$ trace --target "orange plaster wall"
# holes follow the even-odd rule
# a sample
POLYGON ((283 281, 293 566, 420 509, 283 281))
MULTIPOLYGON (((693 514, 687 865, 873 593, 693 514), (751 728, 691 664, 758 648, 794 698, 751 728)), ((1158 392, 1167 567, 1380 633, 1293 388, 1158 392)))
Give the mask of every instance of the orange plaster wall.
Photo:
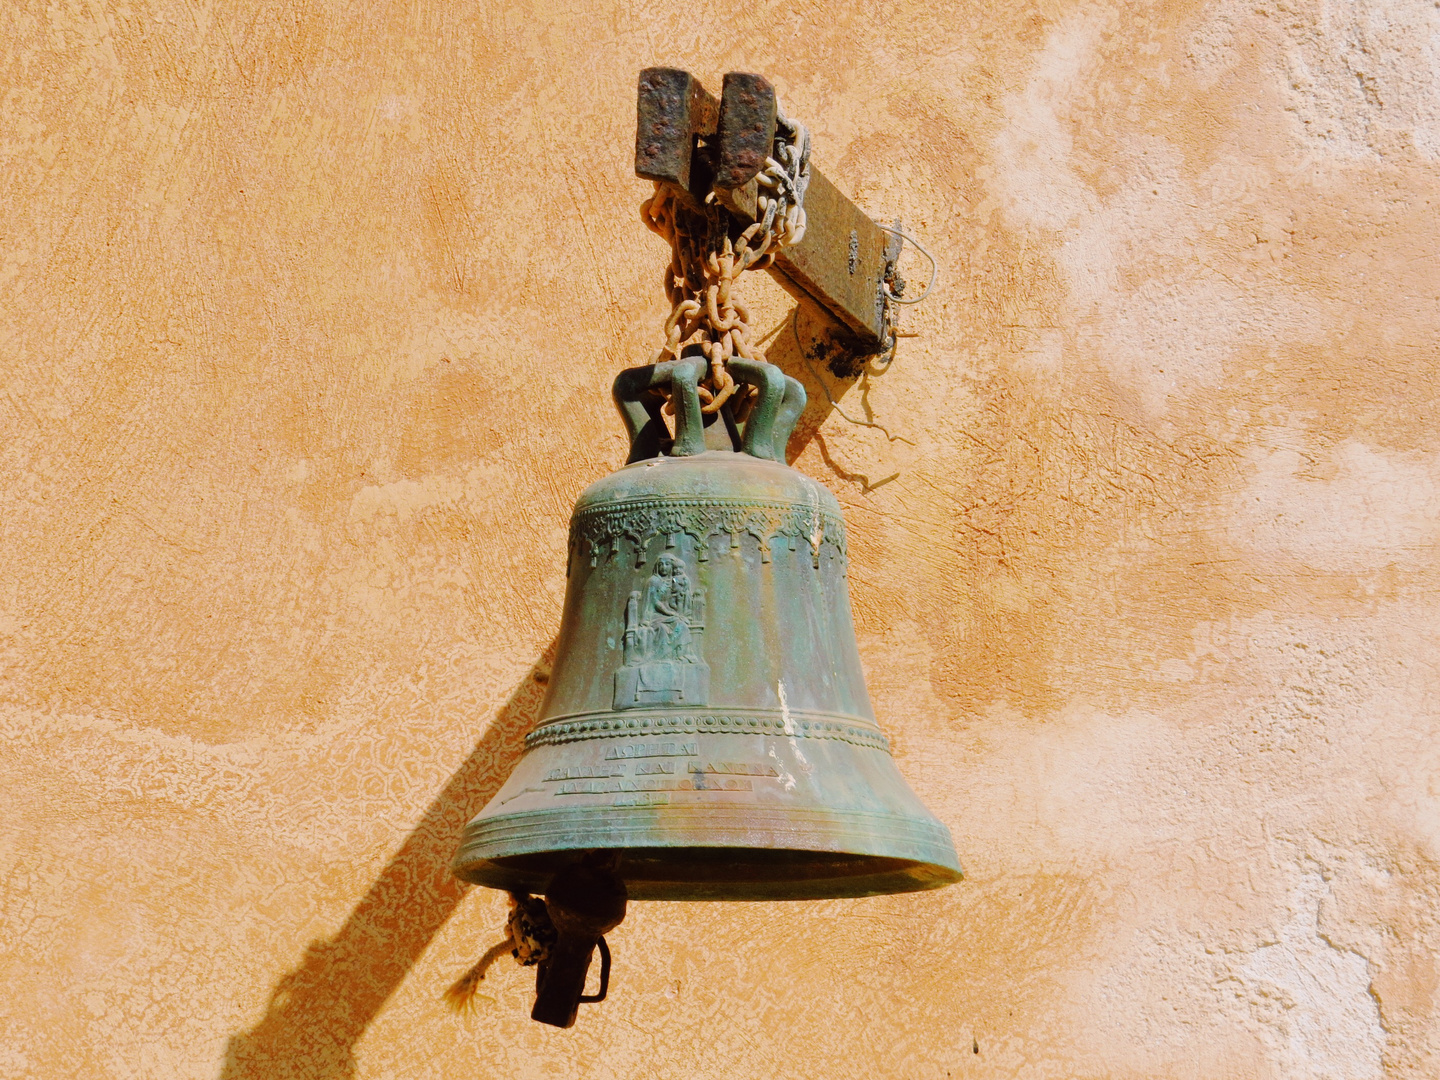
POLYGON ((15 0, 0 11, 0 974, 0 1075, 7 1078, 696 1077, 1096 1080, 1431 1077, 1440 1069, 1440 740, 1440 419, 1435 388, 1440 292, 1440 10, 1423 1, 683 4, 611 2, 15 0), (886 372, 841 382, 808 357, 824 350, 824 318, 763 280, 746 283, 775 361, 806 382, 813 403, 791 452, 844 503, 852 540, 851 590, 873 698, 908 780, 951 828, 970 879, 937 894, 781 907, 637 905, 616 935, 613 997, 562 1033, 529 1022, 530 972, 497 967, 476 1014, 457 1021, 438 996, 497 934, 504 897, 455 885, 445 869, 458 829, 502 780, 537 705, 560 610, 566 521, 575 494, 623 458, 607 385, 657 345, 665 248, 639 224, 632 154, 636 70, 650 63, 766 72, 815 135, 817 164, 875 217, 905 219, 939 258, 944 280, 886 372))

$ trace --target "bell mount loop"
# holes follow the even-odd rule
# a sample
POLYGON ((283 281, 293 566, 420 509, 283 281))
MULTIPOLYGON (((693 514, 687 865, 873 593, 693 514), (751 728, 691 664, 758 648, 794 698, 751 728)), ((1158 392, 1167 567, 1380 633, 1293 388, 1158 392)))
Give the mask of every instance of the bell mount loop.
POLYGON ((785 463, 786 447, 795 424, 806 405, 806 394, 802 384, 785 374, 773 364, 732 357, 727 366, 734 380, 755 386, 759 392, 759 398, 743 426, 742 451, 752 456, 785 463))
POLYGON ((703 423, 698 387, 707 370, 707 364, 703 357, 685 357, 680 359, 621 371, 614 381, 612 395, 627 429, 631 448, 627 463, 645 460, 664 454, 670 456, 691 456, 705 451, 703 423), (661 401, 650 391, 667 388, 675 408, 675 436, 671 440, 661 414, 661 401))
MULTIPOLYGON (((687 356, 680 359, 624 370, 614 379, 613 398, 625 424, 631 447, 626 464, 662 456, 684 457, 700 453, 706 449, 698 387, 708 368, 703 356, 687 356), (667 388, 675 408, 675 433, 672 440, 663 419, 661 399, 652 392, 667 388)), ((726 365, 735 382, 755 386, 759 398, 741 428, 740 450, 753 457, 785 463, 785 448, 808 399, 803 385, 768 362, 749 361, 736 356, 726 365)))

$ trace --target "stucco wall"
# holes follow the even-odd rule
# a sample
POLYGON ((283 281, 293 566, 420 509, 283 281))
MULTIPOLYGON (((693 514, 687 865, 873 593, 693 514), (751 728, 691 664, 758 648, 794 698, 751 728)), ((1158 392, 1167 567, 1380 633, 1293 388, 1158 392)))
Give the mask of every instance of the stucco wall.
POLYGON ((1440 741, 1440 438, 1434 379, 1440 318, 1440 9, 1427 0, 1173 3, 577 3, 16 0, 0 7, 0 428, 0 974, 0 1077, 268 1077, 1305 1078, 1433 1077, 1440 1069, 1440 741), (447 1013, 439 994, 496 937, 504 897, 457 887, 445 869, 458 829, 502 780, 536 707, 558 619, 570 502, 623 457, 607 385, 657 343, 664 245, 640 226, 631 158, 636 70, 651 64, 766 72, 815 134, 817 164, 875 217, 902 217, 936 252, 945 278, 886 373, 841 383, 804 358, 823 344, 824 319, 765 280, 747 283, 776 361, 807 384, 813 402, 791 451, 847 508, 858 633, 876 707, 910 783, 952 829, 969 880, 935 894, 781 907, 637 905, 616 935, 613 998, 561 1033, 528 1021, 532 973, 501 965, 468 1020, 447 1013), (896 439, 830 411, 817 376, 852 417, 872 413, 896 439))

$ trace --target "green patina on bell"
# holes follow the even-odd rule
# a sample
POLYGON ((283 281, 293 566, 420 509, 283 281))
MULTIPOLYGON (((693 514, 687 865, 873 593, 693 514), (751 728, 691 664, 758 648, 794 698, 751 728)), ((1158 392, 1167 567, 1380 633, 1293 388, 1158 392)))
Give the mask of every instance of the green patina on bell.
POLYGON ((631 462, 581 494, 571 521, 567 591, 555 665, 539 721, 506 785, 467 827, 453 867, 468 882, 520 892, 544 892, 557 872, 596 850, 618 855, 618 874, 631 899, 704 900, 820 899, 931 889, 961 877, 950 834, 903 781, 873 715, 857 651, 845 575, 845 533, 838 502, 828 490, 784 463, 784 447, 806 400, 802 386, 770 364, 731 359, 729 373, 759 390, 750 419, 737 427, 726 410, 703 417, 696 388, 706 369, 704 359, 689 357, 621 373, 614 394, 631 436, 631 462), (658 388, 669 393, 676 412, 673 440, 663 422, 658 388))

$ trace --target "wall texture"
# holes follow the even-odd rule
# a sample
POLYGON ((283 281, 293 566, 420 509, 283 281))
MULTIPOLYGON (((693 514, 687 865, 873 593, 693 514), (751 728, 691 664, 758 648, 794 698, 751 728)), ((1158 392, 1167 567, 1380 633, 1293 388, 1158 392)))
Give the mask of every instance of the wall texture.
POLYGON ((443 1076, 647 1078, 1422 1078, 1440 1073, 1440 413, 1434 387, 1440 298, 1440 7, 1427 0, 655 3, 437 0, 12 0, 0 9, 0 974, 0 1077, 397 1078, 443 1076), (614 996, 564 1033, 530 1023, 531 972, 500 966, 470 1018, 449 1015, 439 994, 497 936, 504 897, 451 882, 445 868, 459 828, 503 779, 536 708, 558 620, 566 520, 574 495, 623 456, 608 381, 657 344, 665 247, 640 226, 631 161, 636 70, 651 64, 767 72, 815 134, 818 164, 874 216, 903 218, 939 256, 945 280, 887 371, 844 382, 824 370, 825 319, 763 279, 747 283, 776 361, 808 384, 813 404, 790 451, 844 503, 852 536, 851 586, 871 691, 909 781, 951 827, 970 879, 937 894, 783 907, 638 905, 617 934, 614 996))

